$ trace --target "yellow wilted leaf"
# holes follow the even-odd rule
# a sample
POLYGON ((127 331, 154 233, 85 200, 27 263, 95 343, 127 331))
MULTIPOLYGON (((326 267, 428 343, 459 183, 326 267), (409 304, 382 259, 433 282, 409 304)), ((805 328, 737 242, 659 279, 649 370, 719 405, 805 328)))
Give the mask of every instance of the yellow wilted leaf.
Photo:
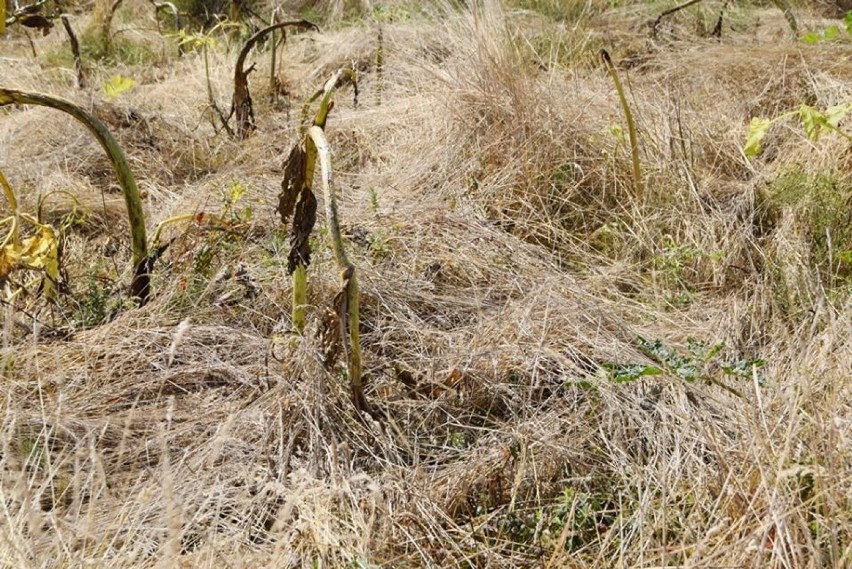
POLYGON ((40 224, 27 216, 21 216, 27 221, 31 222, 39 228, 39 233, 24 239, 18 244, 10 236, 0 250, 0 280, 6 279, 13 271, 24 269, 40 270, 45 273, 43 289, 45 296, 48 300, 56 300, 56 285, 59 275, 58 240, 53 226, 40 224))
POLYGON ((113 98, 131 89, 135 86, 135 81, 131 78, 116 74, 103 84, 103 88, 104 92, 108 97, 113 98))
POLYGON ((45 274, 43 289, 46 298, 51 301, 56 299, 56 285, 59 275, 58 240, 54 228, 49 225, 38 224, 40 230, 39 234, 24 239, 21 246, 21 264, 32 269, 43 270, 45 274))
POLYGON ((0 251, 0 282, 4 281, 8 276, 17 266, 17 256, 12 245, 8 245, 1 248, 0 251))

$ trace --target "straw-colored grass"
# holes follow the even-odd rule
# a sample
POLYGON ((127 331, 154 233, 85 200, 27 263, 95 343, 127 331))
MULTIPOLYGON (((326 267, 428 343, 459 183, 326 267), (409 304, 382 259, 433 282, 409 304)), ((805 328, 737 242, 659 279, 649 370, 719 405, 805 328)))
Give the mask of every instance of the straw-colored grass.
MULTIPOLYGON (((122 145, 143 196, 149 234, 160 221, 185 213, 211 214, 222 222, 172 224, 161 235, 172 244, 155 266, 150 303, 139 309, 128 298, 130 247, 120 190, 97 141, 58 112, 36 107, 0 108, 0 167, 17 193, 20 211, 34 212, 45 194, 43 218, 58 225, 75 215, 63 242, 63 292, 54 307, 32 292, 5 309, 0 386, 0 565, 12 567, 852 567, 852 235, 849 231, 852 159, 848 142, 831 134, 811 143, 793 124, 772 127, 759 157, 747 159, 742 150, 751 117, 771 117, 804 103, 823 109, 852 99, 852 48, 848 37, 808 46, 794 41, 781 10, 744 1, 730 6, 721 40, 701 36, 721 3, 707 1, 666 18, 653 41, 646 23, 675 2, 536 1, 441 3, 316 2, 323 32, 290 36, 278 62, 290 100, 270 103, 266 48, 253 52, 258 71, 249 76, 258 130, 238 143, 211 121, 202 55, 191 51, 178 60, 174 39, 160 38, 149 2, 126 0, 112 24, 118 55, 109 62, 83 60, 92 91, 79 91, 62 29, 30 43, 15 24, 0 41, 0 86, 67 97, 99 116, 122 145), (378 420, 356 410, 349 395, 345 356, 325 362, 339 276, 327 233, 315 231, 305 336, 293 343, 287 237, 275 210, 287 153, 299 135, 299 108, 343 64, 359 69, 360 103, 339 91, 325 130, 333 153, 341 227, 361 288, 360 326, 365 394, 378 420), (604 47, 613 56, 636 122, 645 192, 634 193, 630 146, 617 93, 598 53, 604 47), (99 86, 117 74, 135 79, 135 87, 108 100, 99 86), (374 65, 379 20, 383 37, 380 105, 374 65), (639 336, 661 345, 644 351, 639 336)), ((227 109, 238 45, 221 36, 209 53, 211 85, 220 107, 227 109)), ((801 32, 826 28, 826 3, 793 3, 801 32)), ((98 29, 83 1, 70 20, 78 30, 98 29)), ((290 2, 288 17, 303 17, 308 3, 290 2)))

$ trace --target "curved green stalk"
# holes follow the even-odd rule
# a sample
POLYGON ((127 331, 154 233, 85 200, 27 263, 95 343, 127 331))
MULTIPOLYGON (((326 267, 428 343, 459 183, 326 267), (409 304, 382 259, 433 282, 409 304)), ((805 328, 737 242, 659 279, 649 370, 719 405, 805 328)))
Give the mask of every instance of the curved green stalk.
POLYGON ((11 104, 44 106, 62 111, 70 115, 85 126, 95 137, 108 156, 123 192, 131 233, 131 244, 134 275, 131 285, 131 295, 138 298, 140 306, 147 302, 150 292, 150 273, 145 222, 141 198, 136 182, 122 150, 105 125, 98 119, 81 108, 67 100, 39 93, 32 93, 0 88, 0 107, 11 104))
POLYGON ((625 117, 627 123, 631 150, 634 184, 635 198, 641 198, 644 192, 639 154, 639 149, 637 135, 633 116, 627 101, 626 95, 619 77, 609 54, 606 50, 602 50, 601 54, 616 88, 625 117))
POLYGON ((348 342, 341 336, 347 357, 349 379, 354 403, 359 410, 370 410, 363 393, 361 357, 359 333, 360 297, 355 268, 347 258, 344 247, 339 225, 339 218, 333 184, 329 145, 322 129, 318 126, 313 126, 306 132, 306 148, 309 158, 313 153, 319 160, 320 170, 327 222, 332 243, 333 254, 341 273, 342 289, 340 314, 343 331, 348 330, 348 342))
MULTIPOLYGON (((345 67, 337 70, 324 85, 323 88, 314 93, 306 102, 302 109, 301 121, 303 126, 307 120, 311 105, 318 99, 320 99, 319 107, 314 118, 313 125, 325 128, 326 121, 329 113, 333 107, 333 98, 335 91, 347 81, 353 85, 354 89, 354 96, 355 104, 357 105, 359 92, 356 71, 349 67, 345 67)), ((304 126, 302 132, 304 135, 304 126)))

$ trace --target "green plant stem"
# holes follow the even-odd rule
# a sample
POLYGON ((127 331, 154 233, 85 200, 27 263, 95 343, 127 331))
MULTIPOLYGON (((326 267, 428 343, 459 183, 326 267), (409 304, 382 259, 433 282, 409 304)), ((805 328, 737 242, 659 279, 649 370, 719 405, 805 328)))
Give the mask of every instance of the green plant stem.
POLYGON ((136 182, 121 148, 103 123, 95 117, 69 101, 59 98, 39 93, 24 92, 10 89, 0 88, 0 106, 12 104, 24 105, 26 104, 44 106, 65 112, 83 124, 93 135, 107 154, 113 167, 124 196, 131 233, 132 260, 134 275, 131 285, 131 295, 137 298, 141 306, 147 302, 150 291, 150 275, 146 268, 149 262, 145 221, 140 194, 136 182))
MULTIPOLYGON (((314 118, 313 125, 325 128, 326 121, 329 113, 333 107, 333 98, 335 91, 347 81, 353 84, 355 103, 357 105, 359 92, 357 78, 357 74, 351 67, 344 67, 337 70, 324 85, 323 88, 314 93, 305 103, 302 108, 301 119, 301 124, 304 125, 307 120, 311 105, 318 99, 320 99, 320 103, 314 118)), ((301 133, 305 135, 305 128, 303 125, 301 133)))
POLYGON ((292 292, 292 317, 294 329, 300 334, 304 333, 306 321, 307 291, 307 267, 302 264, 298 264, 295 269, 292 276, 293 291, 292 292))
POLYGON ((852 142, 852 135, 831 124, 827 123, 824 125, 830 130, 842 136, 851 142, 852 142))
POLYGON ((616 88, 625 118, 627 123, 631 149, 635 196, 637 199, 642 197, 644 193, 644 188, 642 177, 638 141, 634 119, 627 100, 625 92, 615 67, 609 54, 606 50, 602 50, 601 54, 616 88))
POLYGON ((344 329, 348 328, 348 341, 343 342, 346 347, 349 379, 354 403, 359 410, 370 411, 363 392, 361 354, 359 332, 360 306, 360 296, 355 268, 347 258, 339 225, 339 219, 332 177, 329 146, 322 128, 318 126, 312 126, 306 133, 307 156, 316 155, 319 161, 327 222, 332 243, 332 249, 337 265, 341 269, 342 291, 341 323, 344 329))

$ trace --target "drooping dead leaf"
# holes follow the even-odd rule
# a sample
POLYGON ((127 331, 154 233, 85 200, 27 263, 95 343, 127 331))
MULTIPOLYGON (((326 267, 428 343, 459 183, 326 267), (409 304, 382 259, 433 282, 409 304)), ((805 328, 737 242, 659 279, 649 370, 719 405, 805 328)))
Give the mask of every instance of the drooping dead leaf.
POLYGON ((284 164, 284 177, 281 184, 282 190, 279 196, 279 203, 277 209, 281 218, 282 225, 286 228, 293 213, 294 208, 300 192, 305 184, 305 168, 306 154, 303 146, 297 143, 293 147, 284 164))
MULTIPOLYGON (((59 273, 59 264, 58 241, 56 231, 52 226, 38 223, 29 216, 23 215, 20 218, 37 227, 38 233, 19 241, 10 234, 0 251, 0 280, 6 280, 13 271, 29 269, 39 271, 43 273, 42 289, 46 298, 51 301, 55 300, 59 273)), ((17 232, 18 227, 14 226, 11 233, 17 232)))
POLYGON ((309 238, 316 220, 317 201, 313 192, 306 187, 301 193, 300 198, 295 207, 291 232, 291 248, 288 258, 288 269, 291 274, 295 271, 296 267, 300 264, 306 267, 310 265, 310 258, 311 252, 309 238))

